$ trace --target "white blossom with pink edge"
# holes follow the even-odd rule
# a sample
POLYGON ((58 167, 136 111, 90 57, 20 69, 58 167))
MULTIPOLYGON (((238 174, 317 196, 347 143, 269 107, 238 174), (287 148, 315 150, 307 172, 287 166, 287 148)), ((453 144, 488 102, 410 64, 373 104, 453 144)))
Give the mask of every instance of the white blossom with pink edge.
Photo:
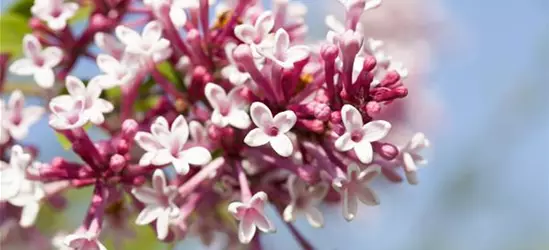
POLYGON ((39 86, 43 88, 51 88, 55 82, 55 78, 53 68, 61 62, 63 55, 63 53, 61 49, 57 47, 48 47, 42 50, 42 46, 37 38, 34 35, 28 34, 23 39, 23 50, 25 57, 17 60, 10 65, 9 70, 13 74, 25 76, 29 75, 33 75, 34 79, 39 86))
POLYGON ((48 27, 56 31, 62 30, 66 27, 68 19, 72 18, 75 14, 79 7, 78 3, 72 2, 68 2, 66 3, 62 0, 35 0, 33 5, 30 10, 32 14, 42 20, 47 22, 48 27))
POLYGON ((319 228, 324 225, 324 219, 322 213, 316 206, 322 202, 328 191, 329 186, 325 183, 320 183, 313 186, 308 186, 302 179, 292 174, 288 179, 287 184, 291 200, 290 204, 283 210, 283 217, 286 222, 294 222, 298 214, 304 214, 312 227, 319 228))
POLYGON ((253 195, 249 201, 243 203, 241 202, 233 202, 228 205, 228 210, 236 219, 240 221, 238 232, 239 241, 245 244, 250 242, 258 229, 263 232, 268 233, 272 233, 276 232, 276 229, 272 222, 266 217, 264 210, 265 203, 267 202, 268 198, 266 193, 261 191, 253 195))
POLYGON ((98 235, 94 233, 90 232, 84 232, 82 233, 76 233, 68 235, 64 238, 64 244, 74 250, 108 250, 98 239, 98 235))
POLYGON ((122 25, 116 26, 115 33, 119 40, 126 46, 125 51, 133 54, 140 55, 144 60, 148 61, 159 62, 164 60, 170 56, 172 52, 169 41, 162 37, 162 24, 158 21, 152 21, 146 24, 141 34, 138 33, 132 29, 122 25))
POLYGON ((298 45, 290 46, 290 39, 288 33, 283 29, 278 29, 275 35, 274 42, 274 46, 269 48, 260 48, 259 53, 284 68, 294 68, 294 63, 305 60, 310 55, 310 51, 308 46, 302 45, 298 45))
POLYGON ((121 59, 125 48, 125 46, 118 41, 114 36, 108 33, 99 32, 94 35, 94 41, 96 46, 98 47, 107 54, 112 56, 117 59, 121 59))
POLYGON ((75 99, 68 95, 62 95, 52 99, 49 104, 49 108, 52 114, 49 119, 49 125, 55 129, 62 130, 66 130, 78 128, 84 126, 88 121, 88 116, 84 112, 84 100, 81 98, 75 99))
POLYGON ((260 102, 255 102, 251 105, 250 112, 252 120, 257 127, 249 132, 243 141, 250 147, 257 147, 269 143, 276 153, 283 157, 287 157, 291 155, 293 151, 293 144, 289 137, 286 135, 296 123, 297 118, 294 112, 289 110, 277 114, 274 118, 271 112, 267 106, 260 102))
MULTIPOLYGON (((229 43, 225 45, 224 50, 228 61, 228 65, 222 68, 221 72, 222 76, 229 80, 233 84, 238 86, 243 84, 251 78, 249 73, 241 71, 239 69, 236 62, 233 57, 233 50, 238 46, 234 43, 229 43)), ((260 66, 261 62, 256 61, 256 65, 260 66)), ((262 67, 257 67, 260 68, 262 67)))
POLYGON ((194 147, 187 149, 183 149, 189 137, 189 130, 188 125, 184 117, 180 114, 169 128, 167 120, 163 117, 158 117, 151 126, 151 133, 143 132, 138 132, 135 137, 135 140, 139 146, 147 152, 140 159, 139 165, 143 166, 150 165, 165 165, 171 163, 179 174, 186 174, 189 170, 189 163, 195 165, 203 165, 209 162, 212 158, 210 153, 205 147, 194 147))
POLYGON ((80 79, 73 76, 66 76, 66 87, 69 93, 71 98, 75 99, 82 99, 84 103, 83 104, 83 110, 84 116, 88 118, 92 123, 98 125, 103 123, 105 119, 103 114, 111 112, 115 109, 114 108, 113 104, 106 100, 101 98, 100 97, 102 90, 97 81, 90 81, 86 87, 80 79))
POLYGON ((274 26, 274 18, 271 11, 265 11, 257 18, 254 25, 249 24, 245 23, 236 26, 234 30, 235 36, 243 42, 251 47, 255 57, 260 57, 259 51, 266 48, 271 48, 274 43, 273 37, 270 33, 274 26))
POLYGON ((168 186, 166 180, 165 174, 162 170, 158 169, 153 173, 152 184, 152 188, 144 187, 133 188, 132 193, 138 200, 145 204, 145 208, 140 212, 136 220, 136 224, 141 225, 146 225, 156 220, 156 226, 157 238, 161 240, 165 239, 168 235, 170 222, 177 219, 180 214, 179 208, 175 205, 174 200, 178 194, 176 186, 168 186))
POLYGON ((357 164, 350 164, 347 169, 347 177, 338 177, 332 181, 333 188, 343 196, 343 216, 347 221, 351 221, 355 218, 358 208, 357 198, 363 204, 372 206, 379 205, 379 199, 372 189, 367 186, 379 173, 379 167, 373 166, 361 171, 357 164))
POLYGON ((189 123, 189 132, 192 139, 197 143, 208 143, 208 133, 204 125, 197 121, 192 121, 190 122, 189 123))
POLYGON ((5 144, 9 139, 11 137, 16 140, 23 140, 28 134, 29 128, 41 118, 45 111, 44 107, 34 106, 25 107, 25 98, 23 94, 20 90, 14 90, 11 94, 6 106, 3 99, 0 97, 0 117, 2 117, 0 125, 0 145, 5 144))
POLYGON ((341 152, 345 152, 353 149, 360 161, 365 164, 372 162, 373 158, 373 149, 371 143, 379 140, 385 137, 389 132, 391 128, 391 124, 389 122, 381 120, 377 120, 364 124, 360 113, 356 108, 347 104, 342 107, 341 113, 343 124, 346 130, 347 131, 335 141, 335 148, 341 152))
POLYGON ((223 88, 216 84, 212 83, 208 83, 205 87, 205 95, 213 109, 211 120, 214 125, 221 127, 225 127, 228 125, 241 129, 245 129, 250 126, 251 122, 247 112, 245 111, 247 104, 245 100, 240 95, 242 88, 240 87, 235 87, 227 94, 223 88))
POLYGON ((409 184, 415 185, 419 183, 417 176, 418 165, 423 165, 427 164, 427 160, 421 155, 420 156, 420 151, 430 146, 430 142, 423 133, 415 133, 405 147, 399 150, 400 154, 397 159, 402 165, 404 167, 406 178, 409 184))
POLYGON ((109 89, 115 87, 124 85, 129 82, 134 78, 135 72, 136 70, 133 64, 137 58, 137 57, 133 55, 125 52, 121 59, 119 60, 107 54, 99 54, 96 59, 96 62, 99 68, 104 74, 96 76, 90 80, 90 84, 95 84, 99 85, 103 89, 109 89))

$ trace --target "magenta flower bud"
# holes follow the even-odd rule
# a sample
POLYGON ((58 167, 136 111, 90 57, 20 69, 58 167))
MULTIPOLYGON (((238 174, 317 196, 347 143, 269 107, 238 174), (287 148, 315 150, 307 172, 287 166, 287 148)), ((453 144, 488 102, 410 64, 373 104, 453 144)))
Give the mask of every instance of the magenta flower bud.
POLYGON ((315 100, 320 103, 324 103, 326 104, 330 102, 330 98, 327 91, 324 89, 319 89, 315 97, 315 100))
POLYGON ((314 116, 318 119, 324 122, 324 121, 328 121, 331 117, 331 111, 329 106, 323 103, 317 103, 314 108, 314 116))
POLYGON ((31 18, 30 19, 28 24, 29 26, 32 30, 43 30, 47 28, 42 22, 39 18, 33 17, 31 18))
POLYGON ((239 45, 234 49, 233 53, 233 57, 237 63, 238 64, 242 66, 246 70, 250 68, 256 68, 255 64, 253 60, 252 50, 251 50, 250 46, 246 45, 239 45))
POLYGON ((362 45, 363 37, 359 33, 352 30, 347 30, 346 32, 337 37, 338 41, 339 48, 341 52, 343 58, 344 64, 349 61, 353 61, 358 52, 359 52, 362 45))
POLYGON ((310 165, 304 165, 301 167, 297 168, 297 175, 306 182, 309 183, 317 183, 320 179, 320 173, 317 168, 314 167, 310 165))
POLYGON ((211 140, 216 141, 220 140, 223 135, 223 129, 216 126, 209 126, 207 130, 208 131, 208 135, 211 140))
POLYGON ((139 125, 135 120, 131 119, 126 119, 122 124, 121 130, 122 134, 122 137, 126 139, 133 140, 133 139, 135 135, 138 131, 139 129, 139 125))
POLYGON ((387 160, 391 160, 398 156, 399 152, 398 148, 395 146, 389 143, 377 142, 372 142, 372 146, 374 151, 387 160))
POLYGON ((116 152, 123 155, 128 153, 130 148, 130 145, 127 140, 123 139, 118 141, 116 147, 116 152))
POLYGON ((90 19, 90 25, 89 23, 90 28, 96 31, 100 31, 105 30, 113 26, 114 24, 114 22, 110 19, 99 13, 96 13, 92 15, 90 19))
POLYGON ((387 87, 395 84, 399 81, 401 77, 400 76, 396 71, 389 71, 380 82, 379 86, 387 87))
POLYGON ((375 57, 373 56, 367 56, 364 60, 363 66, 363 70, 370 72, 371 71, 376 67, 377 63, 377 61, 375 57))
POLYGON ((110 158, 109 167, 109 168, 115 172, 119 172, 123 170, 126 166, 126 161, 125 157, 119 154, 115 154, 110 158))
POLYGON ((296 124, 297 126, 302 127, 316 133, 322 133, 324 130, 325 129, 324 124, 322 121, 318 120, 314 119, 316 120, 299 119, 296 124))
POLYGON ((341 112, 339 111, 335 111, 331 113, 330 117, 330 121, 334 124, 341 124, 342 120, 341 112))
POLYGON ((373 117, 377 116, 380 113, 381 109, 381 105, 377 102, 373 101, 369 101, 363 108, 363 110, 369 115, 367 116, 373 117))
POLYGON ((339 53, 338 47, 333 44, 327 43, 326 44, 322 44, 320 50, 321 57, 326 61, 334 61, 337 57, 339 53))

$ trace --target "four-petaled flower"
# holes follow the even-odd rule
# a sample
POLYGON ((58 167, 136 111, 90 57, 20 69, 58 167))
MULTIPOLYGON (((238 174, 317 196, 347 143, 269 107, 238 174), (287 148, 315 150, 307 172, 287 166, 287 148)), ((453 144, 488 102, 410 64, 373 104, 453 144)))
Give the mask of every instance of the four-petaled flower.
POLYGON ((108 54, 112 56, 117 59, 121 59, 124 51, 125 46, 118 41, 114 36, 108 33, 99 32, 97 33, 96 33, 94 37, 95 45, 108 54))
POLYGON ((274 118, 271 112, 267 106, 260 102, 255 102, 251 105, 250 112, 252 120, 257 127, 249 132, 245 137, 244 142, 251 147, 258 147, 270 143, 271 146, 280 156, 287 157, 291 155, 293 151, 293 145, 291 140, 286 134, 295 125, 297 118, 293 111, 285 111, 277 114, 274 118))
POLYGON ((316 206, 322 202, 328 191, 329 186, 325 183, 320 183, 313 186, 309 186, 296 175, 291 175, 288 179, 287 183, 291 201, 283 212, 283 217, 286 222, 294 222, 298 213, 303 213, 311 225, 316 228, 322 227, 324 223, 324 219, 322 213, 316 206))
POLYGON ((61 30, 65 28, 67 24, 67 20, 73 17, 80 6, 76 2, 71 2, 65 3, 64 0, 35 0, 33 5, 30 10, 32 14, 42 20, 47 22, 48 27, 52 29, 57 31, 61 30))
POLYGON ((368 183, 377 176, 379 172, 377 167, 369 167, 362 172, 357 165, 354 163, 348 166, 346 178, 339 177, 333 180, 332 187, 343 196, 343 215, 346 220, 349 221, 353 220, 357 212, 358 206, 357 199, 364 204, 373 206, 379 204, 379 200, 376 194, 368 187, 368 183))
POLYGON ((0 117, 2 117, 0 124, 0 146, 9 140, 10 136, 16 140, 22 140, 27 136, 30 126, 37 122, 42 116, 45 111, 43 107, 35 106, 25 107, 25 98, 21 91, 17 90, 12 92, 7 104, 5 104, 3 99, 0 97, 0 117))
POLYGON ((277 64, 284 68, 290 68, 294 67, 294 63, 305 60, 310 54, 309 48, 304 45, 298 45, 290 46, 290 39, 288 33, 283 29, 278 29, 275 35, 274 42, 274 46, 267 48, 260 48, 259 53, 268 58, 277 64))
POLYGON ((247 24, 241 24, 236 26, 234 30, 235 36, 243 42, 247 44, 251 47, 255 57, 259 56, 258 52, 265 48, 269 48, 273 46, 273 37, 270 33, 273 28, 275 24, 273 14, 269 11, 264 11, 256 20, 254 26, 247 24))
POLYGON ((427 164, 427 160, 419 154, 421 150, 425 148, 430 146, 430 142, 423 133, 416 133, 411 139, 405 147, 399 150, 400 154, 398 158, 401 162, 404 167, 405 172, 408 183, 414 185, 418 183, 417 174, 417 163, 422 165, 427 164))
POLYGON ((240 87, 235 87, 227 94, 223 88, 216 84, 212 83, 208 83, 205 88, 205 95, 213 109, 211 120, 213 124, 222 127, 229 125, 241 129, 245 129, 249 127, 251 123, 250 119, 247 113, 244 109, 246 108, 246 102, 240 95, 242 88, 240 87))
POLYGON ((10 65, 9 70, 11 72, 18 75, 33 75, 34 79, 39 86, 43 88, 51 88, 53 85, 55 80, 53 68, 61 62, 63 55, 63 53, 61 49, 57 47, 48 47, 42 50, 42 46, 38 40, 34 35, 28 34, 23 39, 23 51, 26 57, 18 60, 17 60, 10 65))
POLYGON ((126 45, 126 52, 142 56, 147 61, 159 62, 165 59, 171 55, 170 42, 166 39, 162 38, 162 24, 158 21, 151 21, 145 25, 145 26, 141 35, 132 29, 121 25, 116 27, 115 31, 116 35, 121 42, 126 45))
POLYGON ((66 81, 66 87, 71 97, 76 100, 80 99, 83 100, 83 110, 84 116, 88 118, 93 124, 102 124, 104 121, 104 113, 108 113, 112 111, 115 107, 110 102, 104 99, 100 98, 102 90, 98 82, 94 81, 90 82, 86 87, 81 80, 75 77, 71 76, 67 76, 66 81))
POLYGON ((157 238, 161 240, 168 236, 170 221, 177 219, 180 214, 179 208, 175 205, 174 200, 177 195, 177 188, 174 186, 168 186, 166 180, 165 174, 162 170, 158 169, 153 173, 152 184, 152 188, 144 187, 133 188, 132 193, 138 200, 144 203, 146 207, 141 211, 136 220, 136 224, 141 225, 146 225, 156 220, 156 226, 157 238))
POLYGON ((371 142, 377 141, 385 137, 388 133, 391 127, 389 122, 381 120, 372 121, 364 125, 360 112, 353 106, 347 104, 342 107, 341 113, 342 119, 346 132, 335 141, 335 148, 340 151, 344 152, 353 149, 359 159, 362 163, 367 164, 371 162, 373 158, 373 150, 371 142))
POLYGON ((147 151, 141 158, 139 163, 142 167, 150 164, 159 166, 172 163, 176 171, 181 174, 186 174, 189 170, 189 163, 195 165, 202 165, 208 163, 211 159, 211 154, 205 147, 194 147, 187 149, 183 149, 189 137, 189 130, 188 125, 184 117, 180 114, 169 128, 167 120, 163 117, 158 117, 151 126, 151 133, 143 132, 138 132, 135 137, 135 140, 141 148, 147 151))
POLYGON ((245 83, 246 81, 250 79, 250 74, 247 72, 240 71, 238 65, 234 59, 233 56, 233 51, 236 47, 237 45, 233 43, 229 43, 225 45, 225 53, 229 64, 222 68, 221 73, 225 78, 229 79, 230 82, 235 85, 241 85, 245 83))
POLYGON ((110 55, 104 54, 97 55, 96 62, 98 66, 104 74, 96 76, 90 80, 90 84, 96 84, 103 89, 107 89, 115 87, 124 85, 129 82, 133 78, 135 73, 132 63, 137 59, 136 56, 129 53, 125 53, 120 60, 118 60, 110 55))
POLYGON ((98 235, 94 233, 90 232, 84 232, 82 233, 76 233, 68 235, 64 238, 64 244, 69 247, 75 250, 108 250, 98 239, 98 235))
POLYGON ((228 205, 228 210, 236 219, 240 221, 239 225, 238 234, 239 240, 243 243, 250 243, 256 232, 256 226, 261 232, 270 233, 277 231, 272 223, 266 216, 264 210, 265 203, 267 202, 267 194, 263 192, 258 192, 252 196, 250 200, 244 203, 240 202, 233 202, 228 205))
POLYGON ((88 118, 84 112, 84 100, 81 98, 75 99, 68 95, 62 95, 52 99, 49 104, 49 108, 52 113, 49 119, 49 125, 55 129, 60 130, 67 130, 81 127, 88 122, 88 118))

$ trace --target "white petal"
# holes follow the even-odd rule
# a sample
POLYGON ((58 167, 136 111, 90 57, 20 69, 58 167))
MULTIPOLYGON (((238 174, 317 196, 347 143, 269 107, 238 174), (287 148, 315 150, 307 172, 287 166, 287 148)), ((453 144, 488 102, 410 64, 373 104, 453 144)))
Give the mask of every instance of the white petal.
POLYGON ((205 141, 207 138, 207 133, 203 125, 196 121, 191 121, 189 124, 189 131, 191 136, 193 140, 200 142, 205 141))
POLYGON ((283 213, 283 217, 284 221, 289 222, 294 222, 296 218, 295 204, 294 203, 290 203, 284 210, 283 213))
POLYGON ((240 24, 242 25, 237 25, 234 29, 234 33, 236 37, 246 44, 250 44, 254 43, 255 38, 257 35, 257 33, 254 27, 248 24, 240 24))
POLYGON ((184 116, 183 115, 179 115, 174 121, 171 126, 171 136, 176 136, 180 145, 184 145, 187 141, 189 136, 189 131, 188 124, 184 116))
POLYGON ((88 110, 87 114, 91 123, 98 125, 102 124, 103 123, 105 119, 104 120, 104 115, 100 112, 96 110, 90 110, 92 109, 88 110))
POLYGON ((96 99, 94 102, 94 106, 92 107, 98 111, 98 112, 103 113, 109 113, 113 111, 114 109, 114 105, 110 102, 104 99, 96 99))
POLYGON ((41 205, 37 202, 31 202, 29 203, 23 207, 21 214, 20 220, 19 222, 20 226, 24 228, 32 226, 36 220, 37 217, 39 212, 40 206, 41 205))
POLYGON ((341 111, 342 120, 347 132, 351 132, 362 128, 363 124, 362 117, 359 111, 354 107, 351 105, 348 104, 344 105, 341 111))
POLYGON ((129 45, 141 42, 141 36, 135 31, 127 27, 120 25, 116 27, 115 31, 116 35, 120 41, 126 45, 129 45))
POLYGON ((224 89, 218 85, 213 83, 208 83, 205 87, 205 95, 208 100, 210 104, 214 109, 218 110, 224 105, 226 105, 227 101, 227 95, 224 89))
POLYGON ((246 244, 250 242, 254 236, 256 232, 256 227, 251 219, 246 216, 240 221, 239 226, 238 235, 240 242, 246 244))
POLYGON ((367 141, 363 139, 361 142, 357 143, 356 144, 354 148, 355 153, 361 162, 365 164, 371 163, 373 159, 373 149, 369 141, 367 141))
POLYGON ((86 95, 87 91, 87 90, 83 82, 79 79, 73 76, 67 76, 66 79, 66 87, 68 91, 71 96, 82 96, 86 95))
POLYGON ((146 204, 157 204, 158 202, 158 195, 154 189, 147 187, 140 187, 136 188, 133 188, 131 192, 138 200, 146 204))
POLYGON ((116 73, 116 69, 120 68, 120 62, 116 59, 110 55, 106 54, 99 54, 96 59, 96 62, 101 71, 109 74, 113 74, 116 73))
POLYGON ((182 159, 174 159, 172 162, 174 168, 178 174, 180 174, 184 175, 188 173, 189 169, 189 165, 187 161, 182 159))
POLYGON ((143 157, 140 158, 139 164, 140 166, 144 166, 151 165, 152 164, 152 160, 156 155, 156 151, 150 151, 152 152, 147 152, 141 156, 143 157))
POLYGON ((356 215, 358 207, 357 201, 355 195, 351 192, 348 191, 350 190, 345 190, 343 194, 343 215, 346 220, 349 221, 353 220, 356 215))
POLYGON ((60 48, 56 47, 48 47, 41 52, 41 54, 44 60, 44 65, 48 67, 52 68, 58 65, 61 61, 63 57, 63 52, 60 48))
POLYGON ((362 129, 364 134, 362 140, 366 140, 371 142, 380 140, 381 139, 385 137, 389 132, 391 128, 391 124, 389 122, 381 120, 375 120, 377 121, 372 121, 364 125, 362 129))
POLYGON ((171 162, 174 158, 172 154, 166 149, 162 149, 157 151, 155 156, 152 160, 152 164, 157 166, 164 165, 165 165, 171 162))
POLYGON ((275 23, 274 16, 273 16, 271 11, 264 11, 257 19, 255 24, 255 28, 257 31, 258 35, 265 36, 270 33, 270 32, 273 28, 275 23))
POLYGON ((176 28, 178 28, 182 27, 186 24, 187 20, 187 15, 183 9, 175 6, 172 6, 170 9, 169 15, 171 20, 176 28))
POLYGON ((211 161, 212 158, 210 153, 206 148, 202 147, 193 147, 189 149, 182 152, 182 159, 183 159, 189 163, 195 165, 202 165, 206 164, 211 161))
POLYGON ((279 129, 279 133, 285 133, 291 130, 295 124, 297 120, 297 118, 294 112, 292 111, 286 111, 279 113, 273 118, 273 122, 275 126, 279 129))
POLYGON ((161 149, 161 145, 156 141, 152 134, 139 131, 135 136, 135 140, 140 147, 147 151, 155 151, 161 149))
POLYGON ((37 68, 31 60, 27 58, 24 58, 17 60, 10 65, 9 70, 11 72, 14 74, 19 75, 29 75, 33 74, 36 69, 37 71, 37 68))
POLYGON ((153 44, 159 41, 162 36, 162 26, 159 21, 152 21, 148 23, 147 23, 144 28, 142 34, 143 40, 150 44, 153 44))
POLYGON ((248 113, 242 110, 234 110, 232 111, 231 111, 228 118, 229 124, 236 128, 242 129, 246 129, 247 128, 251 125, 251 121, 248 115, 248 113))
POLYGON ((226 127, 229 123, 229 121, 228 117, 223 116, 220 112, 219 109, 214 109, 211 116, 211 122, 218 127, 222 128, 226 127))
POLYGON ((53 85, 55 81, 54 73, 52 69, 47 67, 44 67, 40 68, 36 68, 33 75, 34 79, 39 86, 43 88, 51 88, 53 85))
POLYGON ((248 146, 255 147, 261 146, 266 144, 271 140, 270 136, 263 132, 263 130, 259 128, 255 128, 248 133, 244 139, 244 141, 248 146))
POLYGON ((259 211, 263 211, 264 209, 264 208, 266 201, 267 203, 268 197, 266 193, 262 191, 260 191, 253 195, 250 200, 249 203, 251 207, 259 211))
POLYGON ((302 45, 297 45, 299 46, 294 46, 288 49, 285 53, 286 57, 286 61, 293 63, 305 60, 310 54, 309 47, 302 45))
POLYGON ((320 210, 317 209, 319 208, 313 207, 311 206, 306 209, 305 214, 308 221, 311 225, 312 226, 316 228, 320 228, 323 227, 324 223, 324 219, 322 214, 320 210))
POLYGON ((169 232, 169 212, 162 210, 157 219, 156 224, 157 238, 160 240, 162 240, 166 238, 169 232))
POLYGON ((379 199, 372 189, 366 186, 363 186, 360 190, 356 190, 355 196, 364 204, 367 205, 374 206, 379 204, 379 199))
POLYGON ((403 163, 407 180, 409 184, 414 185, 418 184, 417 173, 416 175, 417 169, 417 167, 414 160, 410 154, 406 152, 404 152, 402 156, 403 158, 403 163))
POLYGON ((351 133, 347 132, 340 136, 335 142, 335 147, 338 151, 345 152, 355 147, 356 143, 352 140, 351 135, 351 133))
POLYGON ((256 211, 253 212, 255 213, 251 213, 248 215, 247 216, 255 215, 255 218, 253 218, 255 224, 260 231, 268 233, 275 232, 276 230, 274 226, 270 220, 262 213, 260 213, 256 211))
POLYGON ((289 47, 290 41, 288 33, 283 29, 278 29, 275 35, 275 39, 274 52, 275 56, 277 55, 281 55, 286 52, 289 47))
POLYGON ((152 185, 154 189, 157 193, 158 195, 162 195, 166 193, 167 189, 167 186, 166 177, 164 173, 161 169, 156 169, 153 174, 152 181, 152 185))
POLYGON ((289 137, 283 134, 280 134, 270 140, 271 147, 281 156, 286 157, 290 156, 293 152, 293 145, 289 137))
POLYGON ((160 216, 160 214, 164 212, 164 210, 159 206, 146 206, 139 214, 136 219, 135 223, 138 225, 146 225, 152 222, 160 216))
POLYGON ((247 209, 243 203, 235 201, 236 202, 231 202, 228 206, 228 212, 232 214, 236 219, 241 220, 245 216, 246 210, 247 209))
POLYGON ((40 56, 40 53, 42 49, 42 47, 38 39, 34 35, 30 34, 26 34, 23 39, 23 51, 24 53, 27 58, 32 58, 40 56))
POLYGON ((20 170, 5 163, 0 161, 1 166, 0 175, 0 190, 1 188, 0 197, 0 201, 5 201, 15 196, 19 193, 21 182, 23 180, 23 176, 20 170))

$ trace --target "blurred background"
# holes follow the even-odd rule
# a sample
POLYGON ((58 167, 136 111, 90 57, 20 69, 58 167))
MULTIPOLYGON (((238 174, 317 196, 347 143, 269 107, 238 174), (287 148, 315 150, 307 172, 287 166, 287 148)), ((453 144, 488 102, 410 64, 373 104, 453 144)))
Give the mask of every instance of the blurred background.
MULTIPOLYGON (((432 142, 429 165, 420 172, 420 186, 390 185, 382 179, 374 184, 383 204, 374 208, 363 207, 356 220, 349 224, 342 218, 340 207, 326 207, 326 224, 324 229, 313 229, 304 221, 298 221, 297 226, 318 249, 425 250, 549 250, 549 161, 543 157, 549 157, 549 0, 386 0, 380 10, 388 13, 379 16, 365 17, 364 23, 366 30, 388 40, 389 46, 404 49, 399 53, 414 65, 407 65, 419 74, 412 77, 415 88, 423 93, 417 99, 425 105, 416 105, 411 111, 412 125, 429 136, 432 142)), ((41 146, 41 160, 46 161, 57 155, 72 156, 58 145, 54 134, 44 120, 32 128, 28 141, 41 146)), ((308 22, 314 35, 320 38, 327 32, 322 18, 337 5, 332 0, 301 0, 309 7, 308 22)), ((268 249, 298 249, 293 240, 280 221, 276 221, 280 232, 262 237, 268 249)), ((41 221, 41 225, 79 224, 84 209, 73 208, 71 213, 64 222, 41 221)), ((192 239, 181 244, 180 249, 197 249, 198 240, 192 239)), ((90 65, 80 64, 75 75, 90 75, 90 65)), ((1 27, 1 36, 11 31, 9 27, 1 27)), ((20 82, 26 79, 8 77, 10 82, 20 82)), ((3 9, 10 4, 11 0, 1 0, 3 9)), ((41 100, 30 100, 37 104, 41 100)))

